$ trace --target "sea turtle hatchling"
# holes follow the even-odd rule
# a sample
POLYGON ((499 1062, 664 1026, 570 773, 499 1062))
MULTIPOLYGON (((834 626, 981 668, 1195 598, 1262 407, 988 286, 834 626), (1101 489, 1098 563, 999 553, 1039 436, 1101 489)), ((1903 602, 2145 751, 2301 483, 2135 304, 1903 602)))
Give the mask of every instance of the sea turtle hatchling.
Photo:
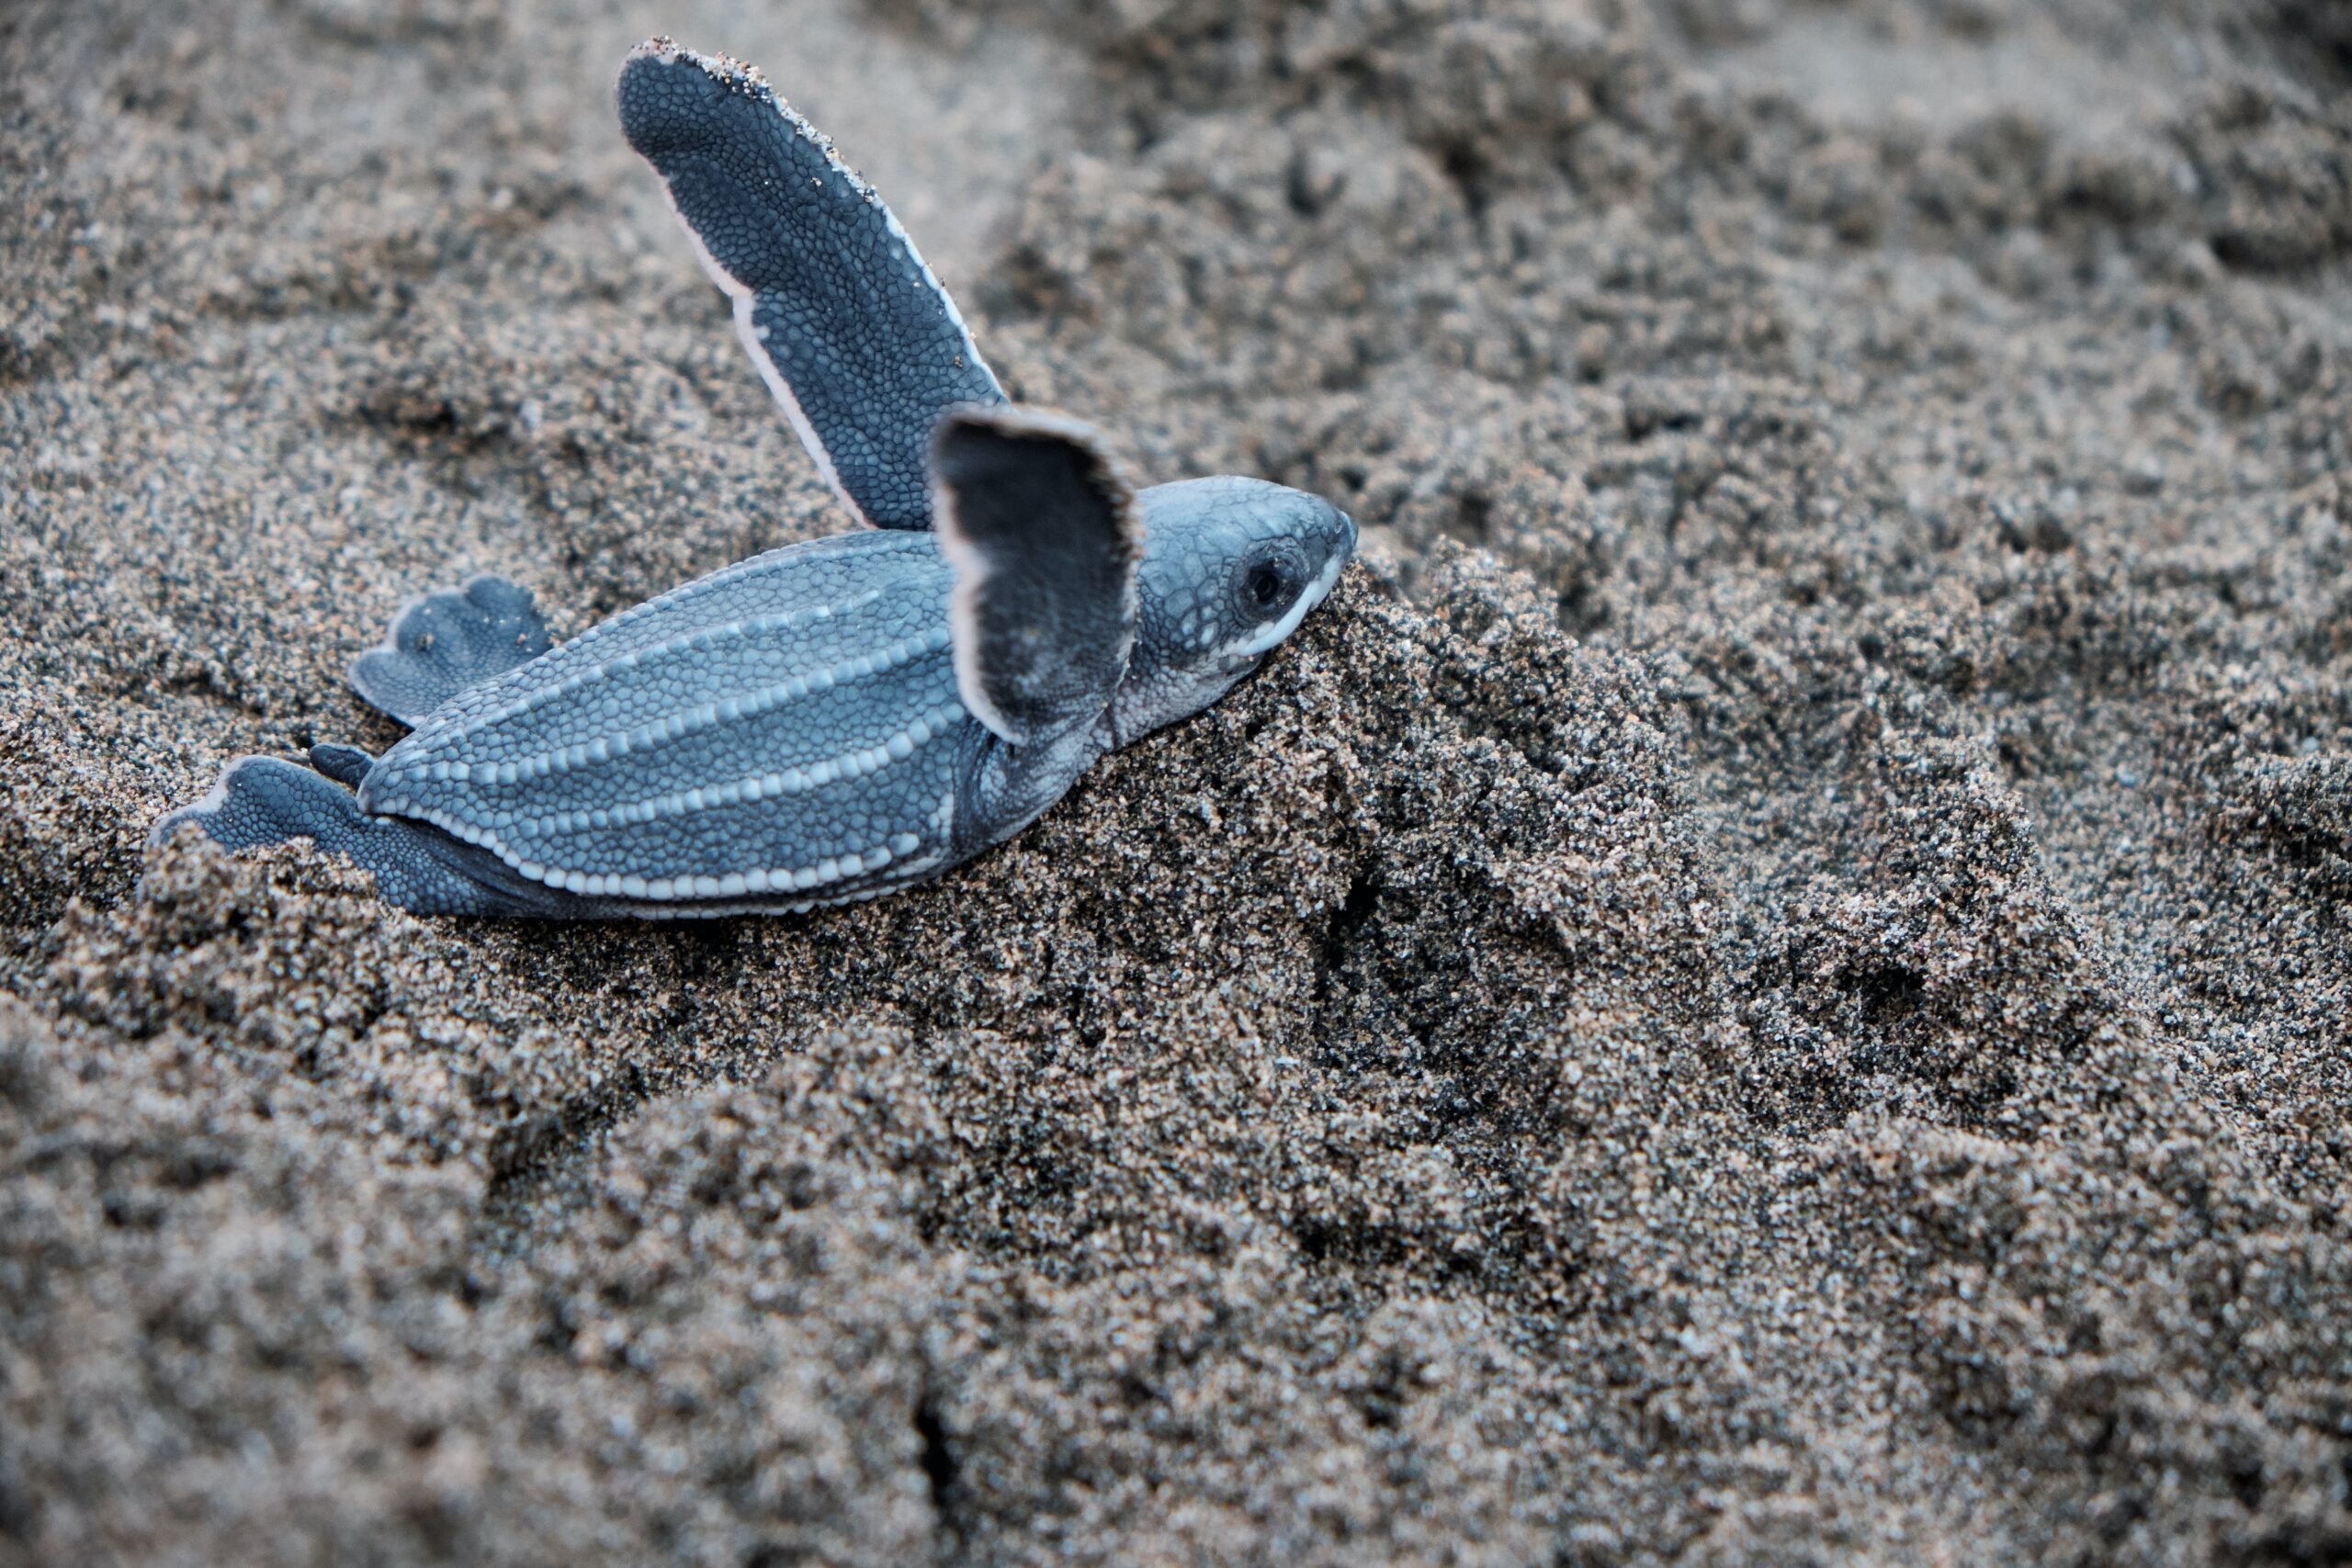
POLYGON ((707 272, 731 299, 738 335, 826 480, 869 530, 767 552, 666 593, 554 648, 527 591, 488 577, 417 601, 349 673, 360 696, 413 729, 379 758, 344 745, 314 747, 309 769, 275 758, 236 760, 206 798, 163 819, 156 839, 190 821, 232 852, 305 837, 374 873, 381 897, 413 912, 587 919, 796 911, 881 895, 932 877, 1010 837, 1052 805, 1103 753, 1215 703, 1330 592, 1357 542, 1353 522, 1323 500, 1266 481, 1219 476, 1132 491, 1088 427, 1010 405, 949 298, 879 197, 748 67, 653 39, 630 53, 616 84, 623 133, 659 173, 707 272))

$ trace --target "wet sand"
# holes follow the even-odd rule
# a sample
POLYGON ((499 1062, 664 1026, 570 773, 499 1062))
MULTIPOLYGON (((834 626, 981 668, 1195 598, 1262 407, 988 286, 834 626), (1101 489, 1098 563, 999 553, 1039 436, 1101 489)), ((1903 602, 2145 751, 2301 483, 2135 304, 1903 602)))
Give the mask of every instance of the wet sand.
POLYGON ((204 7, 32 0, 0 24, 0 1562, 2343 1562, 2352 1532, 2352 19, 2326 0, 1921 0, 1068 5, 915 0, 798 6, 246 0, 204 7), (936 885, 873 906, 685 930, 419 920, 300 845, 244 862, 144 835, 235 754, 394 739, 340 681, 411 594, 492 570, 534 588, 563 633, 746 554, 843 525, 749 367, 607 100, 620 54, 652 31, 754 60, 892 199, 1015 396, 1099 419, 1147 479, 1238 469, 1323 491, 1366 525, 1363 562, 1261 674, 1206 716, 1111 758, 1033 829, 936 885))

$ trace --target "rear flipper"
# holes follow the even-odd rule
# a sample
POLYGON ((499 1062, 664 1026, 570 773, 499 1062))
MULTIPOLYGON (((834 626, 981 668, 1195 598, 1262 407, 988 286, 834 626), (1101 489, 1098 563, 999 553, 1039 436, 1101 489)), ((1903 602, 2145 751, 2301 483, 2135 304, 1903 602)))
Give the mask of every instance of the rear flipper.
POLYGON ((356 792, 376 759, 363 750, 346 745, 322 743, 311 747, 309 754, 310 764, 319 773, 356 792))
POLYGON ((381 898, 414 913, 581 919, 606 913, 590 901, 522 878, 489 852, 459 841, 429 826, 363 813, 352 793, 329 779, 282 759, 244 757, 230 764, 208 796, 163 818, 151 834, 150 844, 164 844, 181 824, 194 822, 224 849, 233 852, 305 838, 374 874, 381 898))
POLYGON ((413 728, 457 693, 520 666, 548 651, 553 644, 529 591, 497 577, 481 575, 458 589, 434 592, 411 603, 401 612, 386 644, 359 656, 349 670, 349 682, 366 702, 413 728))

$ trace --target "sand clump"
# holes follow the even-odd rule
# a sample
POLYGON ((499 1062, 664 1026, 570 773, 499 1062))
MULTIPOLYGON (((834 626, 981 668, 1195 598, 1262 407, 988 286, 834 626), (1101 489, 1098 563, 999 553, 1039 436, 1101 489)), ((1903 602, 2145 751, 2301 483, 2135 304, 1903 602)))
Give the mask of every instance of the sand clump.
POLYGON ((1380 3, 1305 7, 899 0, 779 12, 306 0, 224 6, 200 28, 153 7, 32 6, 0 24, 0 1562, 2335 1562, 2352 1558, 2352 142, 2345 30, 2325 5, 1380 3), (1367 525, 1363 563, 1261 675, 1202 718, 1113 757, 1019 840, 930 888, 820 916, 670 931, 418 920, 299 847, 241 862, 143 835, 234 753, 392 738, 339 682, 410 593, 489 570, 533 586, 563 632, 749 552, 838 528, 603 98, 620 53, 652 30, 757 61, 893 197, 1015 394, 1098 416, 1149 479, 1235 468, 1322 491, 1367 525))

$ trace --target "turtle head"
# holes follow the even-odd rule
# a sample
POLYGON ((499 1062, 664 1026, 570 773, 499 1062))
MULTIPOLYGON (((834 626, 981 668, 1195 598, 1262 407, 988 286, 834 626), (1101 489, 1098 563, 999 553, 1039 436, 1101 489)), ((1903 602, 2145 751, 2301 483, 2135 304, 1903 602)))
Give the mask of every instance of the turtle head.
POLYGON ((1262 480, 1226 476, 1157 486, 1140 493, 1146 541, 1136 581, 1140 613, 1128 670, 1110 705, 1114 745, 1122 745, 1210 705, 1257 666, 1328 595, 1354 550, 1358 531, 1350 517, 1317 496, 1262 480))

